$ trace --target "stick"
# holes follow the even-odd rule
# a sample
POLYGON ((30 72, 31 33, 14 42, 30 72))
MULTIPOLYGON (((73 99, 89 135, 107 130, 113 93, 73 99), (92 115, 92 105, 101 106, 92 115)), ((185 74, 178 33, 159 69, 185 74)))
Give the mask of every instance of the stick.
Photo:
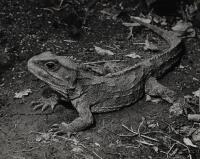
MULTIPOLYGON (((156 142, 160 142, 156 139, 151 137, 141 134, 140 135, 142 137, 156 142)), ((122 125, 124 128, 136 135, 139 135, 138 133, 134 131, 129 129, 126 125, 122 125)))
POLYGON ((198 92, 199 92, 198 98, 199 96, 199 113, 200 111, 200 87, 198 92))

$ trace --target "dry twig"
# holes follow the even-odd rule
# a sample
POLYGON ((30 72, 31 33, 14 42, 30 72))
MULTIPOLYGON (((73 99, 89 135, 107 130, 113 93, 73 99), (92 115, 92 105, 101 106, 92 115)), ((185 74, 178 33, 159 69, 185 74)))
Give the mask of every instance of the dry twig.
POLYGON ((163 135, 165 135, 165 137, 175 142, 175 143, 180 145, 186 148, 188 152, 189 158, 190 159, 192 159, 192 157, 189 147, 183 143, 175 139, 168 136, 169 135, 165 133, 160 131, 151 131, 153 132, 149 132, 145 134, 154 133, 159 133, 163 135))
MULTIPOLYGON (((140 138, 141 137, 145 138, 149 140, 156 141, 154 142, 159 142, 157 139, 147 136, 143 134, 140 134, 140 138)), ((136 135, 139 135, 138 133, 128 128, 126 125, 122 124, 122 128, 123 127, 132 133, 136 135)))
POLYGON ((170 148, 168 152, 167 153, 167 158, 169 158, 170 153, 176 144, 175 142, 170 148))

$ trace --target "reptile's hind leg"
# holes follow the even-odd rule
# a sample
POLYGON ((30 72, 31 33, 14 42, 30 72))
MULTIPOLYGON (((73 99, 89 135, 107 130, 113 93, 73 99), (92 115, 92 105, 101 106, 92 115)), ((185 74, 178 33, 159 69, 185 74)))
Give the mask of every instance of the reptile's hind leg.
POLYGON ((150 77, 147 81, 145 85, 145 93, 151 96, 156 96, 160 97, 164 100, 170 103, 174 103, 174 102, 177 98, 177 94, 173 91, 159 83, 154 77, 150 77))
POLYGON ((147 81, 145 85, 145 93, 151 96, 156 96, 160 97, 164 100, 172 104, 173 104, 170 109, 170 112, 174 112, 172 113, 179 115, 181 114, 177 114, 183 111, 187 114, 187 109, 189 109, 193 112, 195 112, 195 110, 187 103, 183 97, 179 97, 178 94, 166 87, 159 83, 154 77, 150 77, 147 81), (178 107, 179 111, 177 109, 178 107))
POLYGON ((79 114, 79 117, 74 120, 70 123, 68 124, 64 122, 63 122, 60 124, 54 124, 52 130, 52 131, 60 133, 65 133, 69 134, 80 131, 84 129, 93 124, 93 118, 89 105, 81 101, 82 102, 77 101, 79 102, 73 102, 71 103, 75 105, 74 106, 79 114))

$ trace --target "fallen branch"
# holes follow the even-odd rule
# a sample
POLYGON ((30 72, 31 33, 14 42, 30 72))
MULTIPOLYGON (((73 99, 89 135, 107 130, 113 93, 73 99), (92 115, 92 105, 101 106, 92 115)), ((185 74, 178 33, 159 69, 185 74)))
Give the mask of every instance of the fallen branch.
MULTIPOLYGON (((160 141, 156 139, 145 135, 144 134, 140 134, 140 138, 141 137, 145 138, 149 140, 156 141, 154 142, 158 142, 160 141)), ((139 136, 139 134, 136 132, 128 128, 126 125, 122 124, 122 128, 123 127, 132 133, 139 136)))
POLYGON ((163 135, 166 135, 164 136, 171 140, 175 142, 177 142, 175 143, 181 145, 187 149, 189 155, 189 159, 192 159, 192 157, 189 147, 183 143, 182 143, 179 141, 175 139, 168 136, 169 135, 165 133, 160 131, 151 131, 153 132, 149 132, 145 134, 154 133, 159 133, 163 135))

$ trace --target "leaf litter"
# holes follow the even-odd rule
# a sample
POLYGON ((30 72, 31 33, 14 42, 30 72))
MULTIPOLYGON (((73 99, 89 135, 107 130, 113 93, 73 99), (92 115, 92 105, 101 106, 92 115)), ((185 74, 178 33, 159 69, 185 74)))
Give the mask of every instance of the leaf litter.
POLYGON ((134 52, 133 53, 126 55, 125 56, 135 59, 136 58, 140 58, 142 57, 134 52))
POLYGON ((15 93, 14 98, 20 99, 24 97, 24 96, 28 96, 31 92, 32 94, 32 90, 31 89, 28 89, 18 92, 15 93))
POLYGON ((94 46, 96 53, 100 55, 110 55, 111 56, 115 54, 115 53, 109 50, 107 50, 97 46, 94 46))

